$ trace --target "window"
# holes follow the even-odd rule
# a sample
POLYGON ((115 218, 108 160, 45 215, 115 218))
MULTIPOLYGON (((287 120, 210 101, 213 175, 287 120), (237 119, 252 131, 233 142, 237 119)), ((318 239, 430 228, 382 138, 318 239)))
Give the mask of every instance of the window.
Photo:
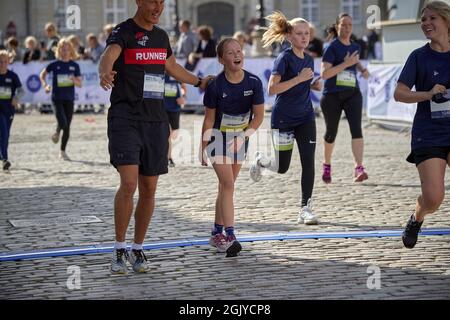
POLYGON ((341 12, 344 12, 349 14, 352 18, 353 19, 353 23, 361 23, 362 21, 361 8, 361 0, 342 0, 341 7, 341 12))
POLYGON ((128 15, 127 4, 127 0, 103 0, 104 10, 104 24, 117 24, 127 19, 128 15))
POLYGON ((319 0, 302 0, 301 3, 301 12, 300 16, 305 19, 317 25, 320 21, 319 14, 319 0))
POLYGON ((69 31, 66 26, 66 12, 67 8, 71 5, 79 5, 79 0, 55 0, 55 6, 54 17, 55 23, 57 26, 59 32, 64 32, 69 31))

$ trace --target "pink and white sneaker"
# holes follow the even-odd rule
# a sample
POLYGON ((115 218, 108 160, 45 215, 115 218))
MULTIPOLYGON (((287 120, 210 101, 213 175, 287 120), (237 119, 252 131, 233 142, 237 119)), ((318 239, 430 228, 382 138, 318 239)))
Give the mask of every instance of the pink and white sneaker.
POLYGON ((355 169, 355 177, 354 182, 361 182, 368 179, 368 175, 365 171, 365 168, 361 165, 362 166, 357 166, 355 169))
POLYGON ((218 234, 211 236, 209 240, 209 244, 213 247, 217 248, 217 251, 222 253, 227 251, 228 247, 228 242, 227 244, 226 238, 222 233, 218 233, 218 234))
POLYGON ((331 175, 331 165, 323 163, 323 173, 322 178, 323 182, 327 183, 327 184, 331 183, 332 180, 331 175))

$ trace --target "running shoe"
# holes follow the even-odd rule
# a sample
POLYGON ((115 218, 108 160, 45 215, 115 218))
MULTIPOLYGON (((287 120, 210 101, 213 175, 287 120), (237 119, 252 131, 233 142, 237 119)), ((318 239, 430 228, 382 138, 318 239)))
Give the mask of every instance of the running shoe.
POLYGON ((147 259, 143 251, 144 250, 131 250, 129 257, 129 261, 132 266, 134 272, 139 273, 145 273, 149 270, 149 266, 147 260, 147 259))
POLYGON ((402 240, 405 247, 411 249, 416 245, 418 237, 423 221, 421 222, 416 222, 414 214, 412 214, 409 219, 402 235, 402 240))
POLYGON ((240 243, 237 240, 235 236, 236 235, 228 235, 230 236, 226 236, 227 249, 226 250, 226 257, 235 257, 239 254, 242 249, 242 247, 240 243))
POLYGON ((300 224, 310 225, 314 225, 318 224, 318 220, 316 216, 314 214, 312 210, 312 201, 313 200, 309 199, 306 206, 303 207, 299 213, 297 221, 300 224))
POLYGON ((362 166, 357 166, 355 169, 355 177, 354 182, 361 182, 368 179, 368 176, 366 172, 365 173, 365 168, 361 165, 362 166))
POLYGON ((126 264, 126 262, 128 258, 128 254, 126 249, 114 249, 110 268, 112 274, 122 274, 126 275, 128 272, 126 264))
POLYGON ((217 251, 220 252, 226 252, 226 251, 228 248, 228 244, 227 244, 225 236, 221 233, 218 233, 218 234, 211 236, 209 240, 209 244, 213 247, 217 248, 217 251))
POLYGON ((173 168, 174 166, 175 168, 175 164, 173 160, 173 159, 169 158, 168 161, 168 166, 173 168))
POLYGON ((51 137, 52 142, 56 144, 58 143, 60 135, 60 131, 59 133, 58 131, 54 133, 51 137))
POLYGON ((250 176, 253 181, 256 182, 260 181, 262 177, 262 171, 263 167, 261 165, 260 160, 264 157, 262 153, 258 151, 258 152, 255 153, 255 159, 250 168, 250 176))
POLYGON ((71 161, 71 160, 68 156, 64 151, 61 151, 59 155, 59 158, 62 160, 67 161, 71 161))
POLYGON ((5 171, 9 170, 10 166, 11 168, 11 163, 7 160, 3 160, 3 170, 5 171))
POLYGON ((324 162, 323 167, 323 173, 322 178, 323 182, 328 183, 326 184, 331 183, 332 180, 331 175, 331 165, 329 164, 325 164, 324 162))

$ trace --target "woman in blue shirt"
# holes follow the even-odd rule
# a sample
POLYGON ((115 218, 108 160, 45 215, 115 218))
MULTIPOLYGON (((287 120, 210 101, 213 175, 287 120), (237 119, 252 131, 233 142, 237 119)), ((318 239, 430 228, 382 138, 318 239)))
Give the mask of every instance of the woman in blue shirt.
POLYGON ((2 160, 2 166, 4 171, 8 171, 11 165, 8 156, 8 148, 10 132, 16 108, 18 107, 18 100, 23 93, 22 85, 17 74, 9 70, 8 67, 11 59, 11 55, 5 49, 0 52, 0 160, 2 160))
POLYGON ((415 211, 410 217, 405 228, 402 239, 406 248, 413 248, 417 241, 419 231, 426 215, 431 214, 438 210, 445 197, 445 173, 446 165, 450 165, 450 22, 450 6, 442 1, 434 1, 427 4, 422 10, 421 27, 424 34, 431 41, 424 46, 413 51, 410 55, 400 75, 394 97, 398 101, 406 103, 417 103, 417 109, 412 127, 411 152, 406 161, 416 164, 420 177, 422 194, 417 199, 415 211), (410 90, 415 85, 415 91, 410 90))
POLYGON ((57 121, 57 127, 56 131, 52 136, 52 141, 56 144, 59 140, 60 131, 63 131, 60 150, 60 159, 70 161, 65 151, 70 135, 70 127, 74 111, 75 91, 74 86, 80 87, 82 86, 80 70, 78 63, 74 62, 78 56, 70 41, 63 37, 58 43, 56 51, 56 56, 57 60, 51 63, 41 72, 40 77, 43 86, 47 94, 52 92, 52 99, 54 106, 54 111, 57 121), (50 72, 52 75, 52 86, 47 84, 46 77, 50 72))
POLYGON ((226 38, 219 43, 217 50, 220 63, 224 65, 224 71, 209 83, 204 96, 205 116, 202 130, 201 161, 203 166, 207 166, 207 156, 210 159, 219 181, 219 185, 215 211, 215 222, 209 243, 220 252, 226 252, 228 256, 235 256, 243 249, 234 234, 234 185, 246 155, 249 137, 258 129, 264 119, 264 98, 261 79, 243 69, 244 57, 240 44, 236 39, 226 38), (225 226, 225 235, 221 234, 225 226))
POLYGON ((312 57, 305 53, 310 41, 310 27, 309 22, 301 18, 297 18, 290 21, 280 12, 275 12, 267 18, 271 23, 263 38, 264 46, 268 47, 277 42, 281 44, 287 39, 292 46, 281 52, 275 61, 271 76, 269 80, 269 94, 277 94, 276 99, 273 107, 271 121, 272 134, 275 151, 275 159, 269 159, 259 151, 255 156, 255 161, 250 170, 250 176, 255 181, 259 181, 262 177, 261 173, 263 168, 282 174, 288 171, 294 147, 294 140, 296 140, 302 166, 301 187, 302 191, 301 208, 296 222, 310 225, 317 224, 318 220, 312 210, 311 200, 314 186, 315 165, 316 129, 315 117, 311 99, 311 89, 320 90, 320 83, 318 79, 313 83, 314 69, 314 62, 312 57))
POLYGON ((324 86, 323 95, 320 103, 322 112, 324 116, 326 128, 326 132, 324 136, 324 159, 322 180, 326 183, 331 183, 331 160, 342 111, 344 111, 349 124, 352 138, 352 151, 355 163, 354 182, 361 182, 369 178, 363 165, 363 155, 364 143, 362 129, 362 104, 363 100, 359 87, 356 75, 359 70, 366 80, 369 76, 369 72, 359 63, 360 46, 350 40, 352 33, 352 18, 346 13, 338 15, 335 26, 337 36, 326 49, 322 58, 321 75, 325 81, 324 86))

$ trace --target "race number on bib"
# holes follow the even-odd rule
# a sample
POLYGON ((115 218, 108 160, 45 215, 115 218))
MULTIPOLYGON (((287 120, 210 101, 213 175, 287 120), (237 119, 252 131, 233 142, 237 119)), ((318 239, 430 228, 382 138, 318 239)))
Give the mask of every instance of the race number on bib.
POLYGON ((8 100, 12 98, 12 92, 10 87, 0 87, 0 100, 8 100))
POLYGON ((356 74, 352 71, 345 71, 345 70, 337 74, 337 78, 336 83, 337 86, 356 87, 356 74))
POLYGON ((273 140, 274 148, 277 151, 289 151, 293 149, 295 136, 293 131, 280 133, 279 130, 273 130, 272 135, 273 140))
POLYGON ((223 114, 220 129, 221 132, 230 132, 228 131, 237 132, 244 131, 247 127, 249 123, 250 117, 250 110, 248 113, 239 115, 233 115, 223 114))
POLYGON ((145 74, 144 77, 144 88, 143 97, 147 99, 160 99, 160 100, 164 98, 165 84, 165 79, 164 75, 158 74, 145 74))
POLYGON ((450 118, 450 89, 447 89, 447 90, 446 94, 444 94, 436 95, 430 102, 431 115, 432 119, 450 118))
POLYGON ((65 74, 58 74, 57 77, 57 86, 60 87, 70 87, 74 85, 74 84, 71 78, 69 78, 73 75, 65 74))

